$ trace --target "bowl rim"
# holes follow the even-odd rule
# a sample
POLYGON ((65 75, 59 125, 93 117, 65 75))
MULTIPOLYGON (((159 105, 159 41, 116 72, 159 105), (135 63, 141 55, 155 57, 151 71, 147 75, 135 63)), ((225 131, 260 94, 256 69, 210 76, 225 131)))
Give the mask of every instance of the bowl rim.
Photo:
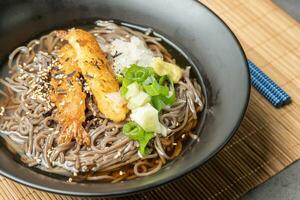
POLYGON ((68 191, 61 189, 55 189, 49 188, 35 184, 31 183, 30 181, 19 178, 8 173, 0 169, 0 174, 6 178, 31 188, 40 190, 44 192, 50 192, 55 194, 71 196, 75 196, 84 197, 88 196, 93 197, 114 197, 131 195, 131 194, 144 192, 155 188, 168 183, 175 181, 197 169, 199 167, 205 164, 219 152, 223 149, 225 145, 229 142, 240 126, 242 122, 246 112, 249 103, 251 88, 251 81, 250 71, 248 67, 247 58, 245 53, 240 42, 236 36, 230 28, 220 16, 218 15, 211 9, 203 3, 198 0, 192 0, 201 5, 218 19, 229 32, 233 38, 241 53, 244 60, 244 67, 246 67, 247 79, 247 91, 245 91, 247 95, 244 103, 243 108, 239 116, 239 118, 231 132, 223 142, 223 143, 211 153, 203 160, 199 161, 193 166, 192 166, 187 170, 164 179, 144 186, 137 187, 133 189, 127 189, 121 190, 114 192, 97 192, 93 193, 87 192, 74 192, 68 191))

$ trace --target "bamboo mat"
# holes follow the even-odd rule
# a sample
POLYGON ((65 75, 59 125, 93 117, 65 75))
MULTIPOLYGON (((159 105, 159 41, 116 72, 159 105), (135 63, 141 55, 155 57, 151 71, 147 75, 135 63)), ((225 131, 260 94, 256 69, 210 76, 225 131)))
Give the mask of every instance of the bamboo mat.
MULTIPOLYGON (((258 92, 253 89, 247 114, 239 130, 227 146, 215 157, 204 166, 177 181, 148 192, 130 196, 130 198, 145 199, 236 199, 254 187, 265 181, 289 165, 300 157, 300 48, 300 25, 294 20, 269 0, 201 0, 205 4, 220 16, 230 27, 238 37, 248 57, 292 96, 293 102, 281 109, 274 109, 258 92)), ((61 200, 70 199, 90 199, 56 195, 31 189, 0 177, 0 199, 42 199, 61 200)))

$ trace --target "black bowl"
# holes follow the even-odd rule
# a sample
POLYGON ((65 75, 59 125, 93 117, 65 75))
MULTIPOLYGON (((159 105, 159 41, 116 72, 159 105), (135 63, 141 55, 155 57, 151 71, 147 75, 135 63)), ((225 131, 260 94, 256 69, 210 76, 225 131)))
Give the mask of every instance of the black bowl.
POLYGON ((165 41, 175 48, 193 68, 192 75, 198 79, 204 88, 204 94, 206 98, 205 109, 201 117, 202 121, 198 127, 196 133, 201 135, 201 140, 188 146, 182 155, 176 160, 170 163, 157 173, 150 176, 116 184, 104 183, 69 183, 53 175, 38 172, 21 164, 8 150, 1 142, 0 151, 0 173, 5 176, 22 184, 47 191, 64 194, 87 196, 105 196, 120 195, 149 189, 175 179, 203 164, 220 150, 227 142, 238 128, 246 109, 249 97, 250 88, 249 73, 244 53, 237 39, 225 24, 213 13, 209 9, 194 0, 154 0, 150 1, 130 0, 89 0, 85 1, 71 0, 56 1, 40 0, 11 0, 6 2, 2 0, 0 4, 0 64, 3 65, 6 61, 8 54, 16 47, 45 32, 67 25, 75 25, 90 22, 94 19, 114 19, 152 28, 165 37, 165 41))

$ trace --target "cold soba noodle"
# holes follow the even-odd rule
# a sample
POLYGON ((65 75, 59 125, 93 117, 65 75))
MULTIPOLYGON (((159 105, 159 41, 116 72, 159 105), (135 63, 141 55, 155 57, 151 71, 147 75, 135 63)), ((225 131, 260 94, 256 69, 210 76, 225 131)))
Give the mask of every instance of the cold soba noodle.
MULTIPOLYGON (((106 115, 99 111, 99 105, 95 102, 97 98, 86 75, 93 76, 88 74, 82 75, 84 69, 78 72, 78 79, 71 79, 78 82, 85 97, 83 102, 84 110, 84 119, 82 123, 82 133, 87 133, 88 137, 86 144, 74 138, 67 142, 59 142, 59 136, 66 130, 58 120, 58 105, 51 97, 54 85, 52 81, 61 83, 64 77, 72 86, 68 77, 75 76, 75 71, 67 74, 59 68, 59 60, 58 51, 69 41, 54 31, 36 40, 29 42, 27 46, 23 46, 16 49, 9 55, 8 66, 11 74, 0 81, 3 86, 2 95, 0 126, 1 134, 5 139, 21 156, 21 160, 31 167, 35 166, 44 170, 65 175, 79 181, 83 179, 92 180, 99 180, 115 182, 132 179, 136 177, 150 175, 160 170, 162 166, 179 155, 183 147, 183 140, 197 137, 191 132, 197 123, 197 113, 202 111, 204 101, 200 86, 195 79, 190 79, 190 66, 180 71, 181 77, 174 85, 176 97, 170 105, 164 105, 158 113, 159 125, 163 128, 161 133, 150 132, 140 129, 144 135, 150 135, 143 153, 141 153, 141 140, 128 136, 122 131, 124 124, 134 121, 134 109, 129 109, 125 119, 121 121, 108 119, 106 115)), ((93 34, 102 50, 113 67, 114 72, 118 77, 122 75, 122 66, 126 64, 148 65, 155 58, 163 58, 165 64, 175 63, 175 61, 165 48, 160 44, 160 39, 152 36, 150 29, 143 33, 105 21, 97 21, 95 27, 88 32, 93 34), (130 52, 133 48, 137 52, 130 52)), ((56 91, 56 95, 66 95, 66 90, 56 91)), ((147 103, 149 110, 154 105, 151 98, 151 103, 147 103)), ((139 128, 143 127, 140 123, 132 123, 139 128)), ((146 89, 142 94, 147 95, 146 89)), ((120 87, 124 87, 121 80, 120 87)))

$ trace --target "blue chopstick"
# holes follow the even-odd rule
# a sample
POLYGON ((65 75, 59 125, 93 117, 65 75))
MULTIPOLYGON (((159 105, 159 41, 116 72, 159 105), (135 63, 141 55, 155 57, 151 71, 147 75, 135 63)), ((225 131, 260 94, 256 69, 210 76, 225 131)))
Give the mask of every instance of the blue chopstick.
POLYGON ((274 106, 276 107, 280 107, 290 102, 291 101, 291 97, 281 88, 273 81, 262 71, 252 62, 248 59, 248 65, 250 70, 251 80, 252 85, 274 106))

